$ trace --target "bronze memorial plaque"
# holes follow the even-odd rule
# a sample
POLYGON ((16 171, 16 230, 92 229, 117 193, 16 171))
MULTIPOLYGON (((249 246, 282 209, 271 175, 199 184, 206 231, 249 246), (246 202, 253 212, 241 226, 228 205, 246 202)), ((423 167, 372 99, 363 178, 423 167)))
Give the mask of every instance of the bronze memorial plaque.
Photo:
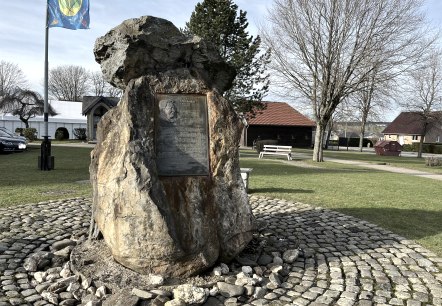
POLYGON ((159 176, 174 176, 209 175, 209 148, 207 104, 206 95, 185 94, 157 94, 156 139, 157 167, 159 176))

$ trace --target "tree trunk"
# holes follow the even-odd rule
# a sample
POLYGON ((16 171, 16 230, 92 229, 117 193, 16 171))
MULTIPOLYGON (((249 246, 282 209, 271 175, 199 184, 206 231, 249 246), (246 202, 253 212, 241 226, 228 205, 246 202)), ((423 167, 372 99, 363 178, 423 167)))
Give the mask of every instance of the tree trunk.
POLYGON ((29 120, 24 118, 20 116, 20 120, 25 124, 25 128, 29 128, 29 121, 28 123, 29 120))
POLYGON ((423 147, 424 137, 425 136, 421 135, 419 143, 418 153, 417 157, 420 158, 422 158, 423 147))
POLYGON ((326 124, 321 123, 317 123, 316 126, 316 130, 314 146, 313 153, 313 161, 318 162, 323 162, 323 149, 324 133, 326 124))
POLYGON ((359 147, 359 151, 362 152, 363 148, 363 141, 365 133, 365 130, 366 122, 364 119, 361 124, 360 131, 359 147))
POLYGON ((328 146, 329 144, 332 131, 332 130, 330 127, 327 132, 327 135, 325 139, 325 144, 324 148, 327 150, 328 150, 328 146))
POLYGON ((327 132, 325 139, 325 143, 324 147, 327 151, 328 149, 328 148, 332 131, 334 124, 333 118, 332 118, 329 120, 327 132))
POLYGON ((420 138, 418 152, 417 158, 422 158, 423 148, 424 140, 427 130, 428 122, 427 124, 428 119, 426 119, 424 123, 423 133, 422 134, 420 138))

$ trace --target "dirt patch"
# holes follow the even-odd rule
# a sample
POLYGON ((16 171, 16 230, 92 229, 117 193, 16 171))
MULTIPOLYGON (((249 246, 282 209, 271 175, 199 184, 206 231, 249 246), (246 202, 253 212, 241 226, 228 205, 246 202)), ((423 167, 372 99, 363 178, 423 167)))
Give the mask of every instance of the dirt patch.
POLYGON ((212 276, 203 274, 198 276, 180 279, 174 278, 166 279, 163 286, 159 287, 151 284, 149 275, 143 275, 124 267, 115 261, 112 256, 109 247, 105 244, 104 240, 93 240, 91 241, 86 241, 76 246, 72 252, 70 260, 71 269, 74 273, 90 280, 94 283, 104 285, 114 292, 129 288, 137 288, 145 290, 149 290, 157 288, 168 290, 181 284, 192 284, 196 286, 210 288, 214 286, 221 278, 216 276, 212 276))

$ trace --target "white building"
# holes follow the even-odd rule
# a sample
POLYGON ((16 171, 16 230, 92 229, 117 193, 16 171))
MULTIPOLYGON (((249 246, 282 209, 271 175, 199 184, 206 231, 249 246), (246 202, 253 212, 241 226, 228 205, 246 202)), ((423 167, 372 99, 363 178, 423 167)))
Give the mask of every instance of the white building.
MULTIPOLYGON (((48 132, 51 139, 55 139, 55 133, 58 128, 63 127, 68 130, 70 139, 75 139, 74 133, 74 129, 79 128, 87 128, 87 121, 86 117, 82 115, 82 102, 58 101, 49 101, 49 103, 58 114, 55 116, 49 116, 48 123, 48 132)), ((5 127, 14 133, 16 128, 25 128, 24 123, 16 116, 0 113, 0 127, 5 127)), ((44 131, 44 121, 43 116, 38 116, 29 120, 29 127, 37 129, 37 137, 42 138, 44 131)))

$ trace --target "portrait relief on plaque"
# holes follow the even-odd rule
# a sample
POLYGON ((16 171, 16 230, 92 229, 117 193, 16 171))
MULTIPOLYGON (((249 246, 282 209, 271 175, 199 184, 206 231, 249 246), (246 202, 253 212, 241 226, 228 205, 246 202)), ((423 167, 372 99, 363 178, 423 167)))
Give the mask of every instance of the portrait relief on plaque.
POLYGON ((176 104, 175 100, 171 99, 164 99, 160 101, 159 100, 160 120, 161 120, 172 123, 176 122, 177 116, 177 111, 176 104))
POLYGON ((158 174, 162 176, 209 175, 209 148, 207 102, 205 95, 187 94, 156 94, 157 107, 156 120, 155 125, 156 129, 155 138, 158 174))

